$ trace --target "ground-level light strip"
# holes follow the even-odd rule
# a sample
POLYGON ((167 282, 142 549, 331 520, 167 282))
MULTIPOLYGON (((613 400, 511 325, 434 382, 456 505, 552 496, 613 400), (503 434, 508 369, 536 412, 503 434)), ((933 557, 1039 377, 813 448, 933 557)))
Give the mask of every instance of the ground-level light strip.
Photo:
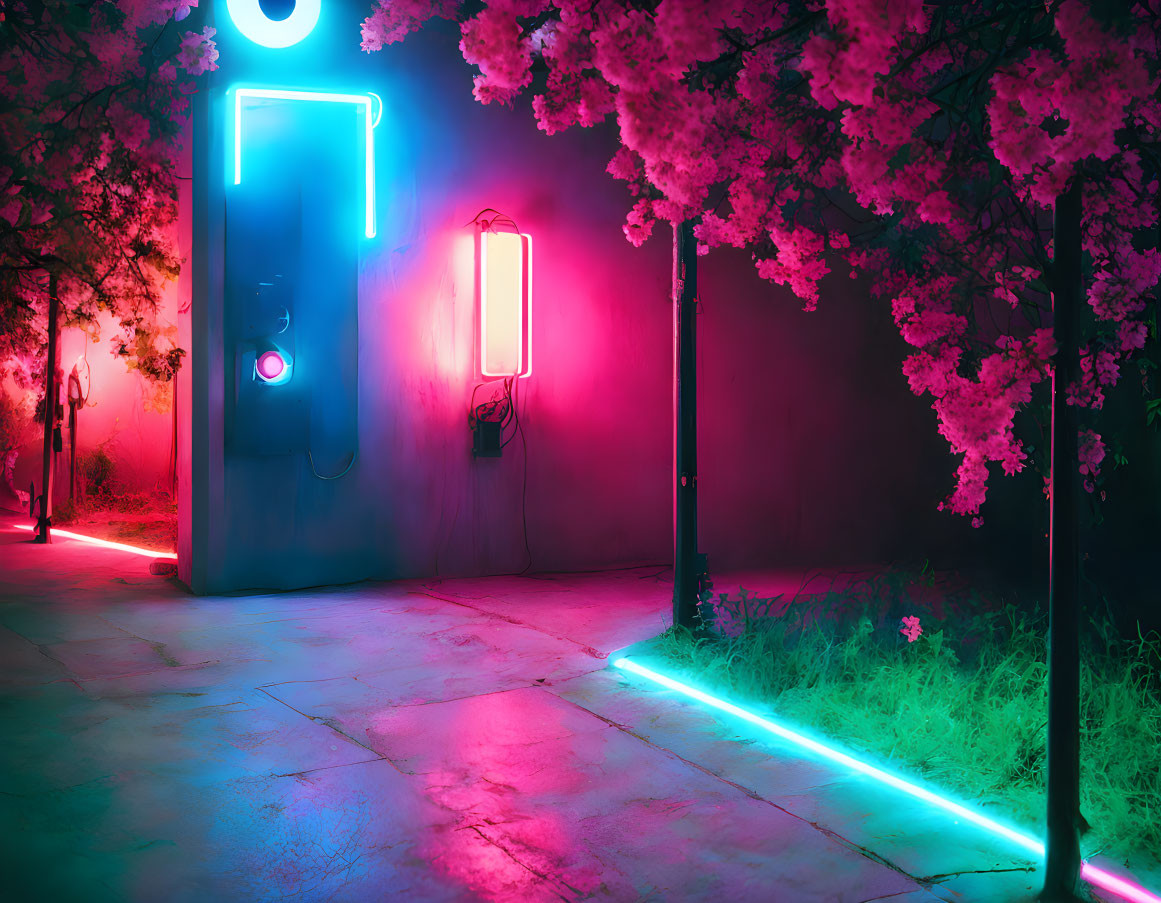
MULTIPOLYGON (((870 777, 1011 841, 1039 858, 1045 856, 1045 846, 1041 841, 997 822, 978 812, 817 741, 774 721, 760 716, 621 656, 612 662, 614 667, 637 675, 718 710, 732 715, 828 760, 870 777)), ((1081 877, 1091 884, 1122 896, 1133 903, 1161 903, 1161 898, 1124 879, 1085 862, 1081 866, 1081 877)))
MULTIPOLYGON (((126 544, 83 535, 52 527, 51 531, 52 535, 71 539, 148 557, 175 560, 178 558, 177 553, 154 551, 126 544)), ((33 531, 34 527, 30 525, 16 524, 17 529, 33 531)))

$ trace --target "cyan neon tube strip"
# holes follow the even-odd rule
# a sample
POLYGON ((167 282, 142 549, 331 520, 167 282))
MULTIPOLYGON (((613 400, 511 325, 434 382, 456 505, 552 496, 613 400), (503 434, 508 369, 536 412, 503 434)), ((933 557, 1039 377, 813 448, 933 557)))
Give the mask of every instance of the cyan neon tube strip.
POLYGON ((375 209, 374 127, 378 120, 372 117, 373 97, 368 94, 349 94, 263 88, 240 88, 234 88, 234 184, 241 184, 242 175, 243 119, 244 102, 248 99, 269 99, 316 102, 351 103, 364 107, 365 175, 365 219, 364 228, 366 237, 371 238, 376 234, 375 209))
MULTIPOLYGON (((52 535, 76 540, 125 552, 156 558, 176 560, 178 556, 174 553, 154 551, 122 543, 87 536, 52 527, 51 531, 52 535)), ((33 531, 35 527, 28 525, 16 524, 17 529, 33 531)))
MULTIPOLYGON (((819 742, 772 720, 756 715, 730 703, 622 657, 613 661, 613 666, 637 675, 725 713, 730 714, 830 761, 866 775, 1013 842, 1038 858, 1044 858, 1045 848, 1043 843, 1028 835, 1005 826, 973 810, 819 742)), ((1080 870, 1082 878, 1092 884, 1122 896, 1134 903, 1161 903, 1161 899, 1138 886, 1085 862, 1080 870)))

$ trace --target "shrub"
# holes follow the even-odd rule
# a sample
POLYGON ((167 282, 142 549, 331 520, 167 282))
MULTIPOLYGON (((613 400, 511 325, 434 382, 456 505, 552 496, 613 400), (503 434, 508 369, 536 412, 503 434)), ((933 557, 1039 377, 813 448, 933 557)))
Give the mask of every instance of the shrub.
POLYGON ((116 470, 114 462, 102 445, 79 455, 77 464, 78 474, 84 493, 88 496, 104 497, 116 494, 117 487, 116 470))
POLYGON ((27 404, 15 401, 0 387, 0 454, 21 447, 28 438, 28 429, 32 421, 31 413, 27 404))

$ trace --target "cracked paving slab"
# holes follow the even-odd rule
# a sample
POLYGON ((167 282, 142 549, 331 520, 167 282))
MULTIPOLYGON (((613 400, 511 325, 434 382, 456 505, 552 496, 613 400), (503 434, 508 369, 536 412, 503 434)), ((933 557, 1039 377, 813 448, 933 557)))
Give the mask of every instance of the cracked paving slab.
POLYGON ((855 901, 916 888, 912 880, 841 845, 774 806, 755 799, 620 730, 540 688, 526 688, 422 706, 386 709, 374 716, 367 732, 369 745, 404 772, 417 777, 425 797, 483 835, 535 873, 552 882, 564 899, 634 900, 643 898, 705 900, 855 901))
POLYGON ((7 683, 26 685, 38 685, 67 679, 66 671, 60 663, 46 654, 40 646, 6 627, 0 626, 0 660, 3 664, 2 680, 7 683))
POLYGON ((667 569, 651 566, 590 574, 512 576, 401 581, 398 585, 533 626, 540 631, 577 642, 605 654, 663 631, 671 624, 672 578, 667 569))
POLYGON ((40 687, 36 693, 0 696, 0 717, 22 729, 9 732, 3 751, 4 770, 0 770, 0 790, 10 798, 35 803, 38 796, 111 775, 147 772, 176 781, 196 794, 198 788, 231 777, 287 774, 364 761, 377 756, 323 725, 304 718, 259 691, 177 692, 144 694, 98 699, 70 682, 40 687))

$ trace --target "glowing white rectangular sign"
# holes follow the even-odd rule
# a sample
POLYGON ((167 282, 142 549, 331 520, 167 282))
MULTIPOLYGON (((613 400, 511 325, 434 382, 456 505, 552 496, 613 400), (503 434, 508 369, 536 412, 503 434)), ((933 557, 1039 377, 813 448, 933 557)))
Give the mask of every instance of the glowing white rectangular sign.
POLYGON ((480 330, 481 374, 490 377, 529 376, 531 369, 530 350, 531 237, 522 233, 485 231, 480 233, 480 330))

